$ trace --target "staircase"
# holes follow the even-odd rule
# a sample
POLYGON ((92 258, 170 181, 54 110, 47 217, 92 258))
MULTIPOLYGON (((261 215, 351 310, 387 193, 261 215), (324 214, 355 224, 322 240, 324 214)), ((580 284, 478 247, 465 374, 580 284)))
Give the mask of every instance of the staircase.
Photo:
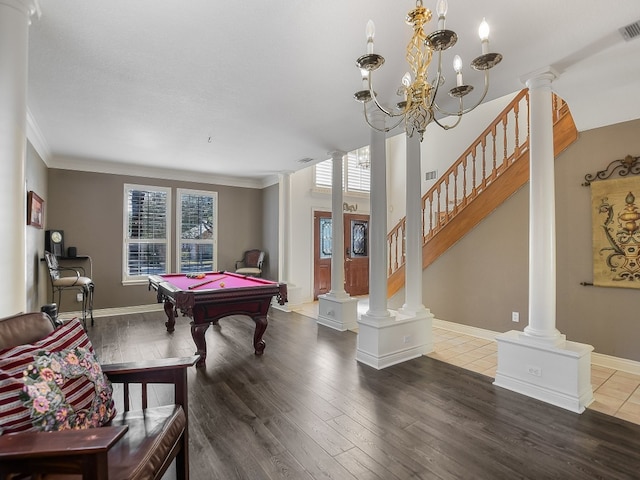
MULTIPOLYGON (((427 267, 529 180, 529 104, 528 89, 521 91, 484 131, 436 182, 422 198, 423 269, 427 267)), ((405 217, 387 235, 388 274, 387 292, 389 297, 405 285, 405 217)), ((553 98, 554 142, 554 156, 558 155, 577 139, 577 131, 567 104, 555 94, 553 98)))

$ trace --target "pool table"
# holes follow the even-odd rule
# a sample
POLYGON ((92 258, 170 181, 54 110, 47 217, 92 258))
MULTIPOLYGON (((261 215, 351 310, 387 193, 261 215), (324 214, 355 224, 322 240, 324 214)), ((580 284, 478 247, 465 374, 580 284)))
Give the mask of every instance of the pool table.
POLYGON ((219 319, 232 315, 245 315, 251 317, 256 325, 253 342, 255 354, 260 355, 264 352, 265 344, 262 338, 268 324, 267 315, 273 296, 277 296, 278 303, 282 305, 287 301, 287 285, 264 279, 222 271, 199 274, 196 278, 191 274, 166 274, 149 276, 149 289, 155 289, 159 303, 163 302, 168 321, 165 324, 168 332, 174 332, 177 310, 191 318, 191 333, 200 358, 196 366, 201 367, 205 365, 206 355, 205 333, 211 323, 217 324, 219 319))

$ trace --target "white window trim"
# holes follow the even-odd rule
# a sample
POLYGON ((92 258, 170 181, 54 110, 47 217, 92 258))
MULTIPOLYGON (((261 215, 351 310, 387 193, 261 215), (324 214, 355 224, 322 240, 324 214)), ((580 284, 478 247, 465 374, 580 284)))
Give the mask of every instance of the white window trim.
POLYGON ((127 275, 128 258, 128 243, 127 239, 128 225, 128 193, 132 190, 141 190, 162 192, 166 193, 167 197, 166 232, 167 232, 166 245, 166 257, 165 262, 167 266, 167 270, 171 272, 170 257, 170 252, 171 246, 170 242, 172 201, 171 196, 171 189, 166 187, 131 184, 124 184, 123 195, 123 228, 122 247, 123 251, 122 256, 122 285, 139 285, 148 283, 148 276, 131 276, 127 275))
POLYGON ((188 194, 213 197, 214 201, 213 226, 214 236, 212 240, 189 240, 195 244, 204 244, 213 243, 213 271, 218 271, 218 250, 217 246, 218 234, 218 192, 200 190, 184 189, 178 188, 176 195, 176 230, 175 234, 176 248, 175 256, 176 272, 179 273, 181 268, 181 244, 182 240, 181 235, 182 204, 181 199, 181 194, 188 194))

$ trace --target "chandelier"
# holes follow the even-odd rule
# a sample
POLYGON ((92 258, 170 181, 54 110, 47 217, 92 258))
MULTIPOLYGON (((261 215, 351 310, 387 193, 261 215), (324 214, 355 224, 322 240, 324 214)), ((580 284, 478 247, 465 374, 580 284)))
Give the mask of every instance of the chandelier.
POLYGON ((356 163, 359 168, 364 169, 369 169, 370 165, 370 150, 369 146, 365 146, 358 149, 354 152, 356 156, 356 163))
POLYGON ((354 98, 363 104, 365 118, 369 126, 375 130, 388 132, 404 122, 406 134, 411 137, 417 131, 421 141, 428 125, 433 121, 445 129, 454 128, 459 123, 462 116, 477 107, 484 99, 488 91, 489 83, 489 70, 502 60, 502 55, 498 53, 489 53, 489 26, 484 18, 479 28, 482 50, 482 54, 473 60, 471 65, 475 70, 484 71, 484 90, 480 98, 474 105, 465 107, 463 99, 473 90, 473 86, 464 84, 462 77, 462 60, 457 54, 454 58, 454 70, 456 74, 456 86, 448 92, 451 97, 458 99, 458 111, 450 112, 439 106, 436 100, 439 88, 444 84, 445 80, 442 70, 442 52, 454 46, 457 41, 457 35, 454 31, 445 29, 445 18, 448 8, 446 0, 438 0, 436 10, 438 17, 438 29, 427 35, 424 30, 424 25, 430 21, 432 16, 431 11, 423 6, 422 0, 417 0, 415 9, 408 12, 406 22, 413 27, 413 35, 406 48, 406 58, 411 70, 404 75, 397 93, 404 98, 393 108, 385 108, 379 101, 373 88, 372 73, 384 63, 384 57, 373 52, 374 24, 370 19, 366 27, 367 45, 367 53, 357 59, 356 64, 362 73, 363 89, 354 94, 354 98), (368 109, 372 101, 377 111, 394 120, 393 125, 380 127, 375 124, 368 109), (428 80, 428 70, 435 52, 437 60, 437 71, 432 80, 428 80), (436 114, 440 116, 453 116, 458 117, 453 124, 447 125, 436 118, 436 114))

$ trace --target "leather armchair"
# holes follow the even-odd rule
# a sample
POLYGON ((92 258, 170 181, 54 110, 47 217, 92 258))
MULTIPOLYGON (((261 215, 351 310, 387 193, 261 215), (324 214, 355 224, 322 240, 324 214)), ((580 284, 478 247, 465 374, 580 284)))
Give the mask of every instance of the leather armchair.
POLYGON ((265 252, 257 249, 253 249, 244 252, 242 259, 235 262, 235 273, 249 276, 260 277, 262 273, 263 264, 265 256, 265 252))
MULTIPOLYGON (((44 474, 43 479, 54 473, 56 479, 77 478, 78 473, 85 479, 160 479, 175 458, 177 479, 189 479, 187 367, 194 365, 199 356, 185 358, 153 360, 141 362, 103 365, 102 369, 114 386, 122 384, 124 411, 120 411, 107 426, 82 430, 67 430, 48 432, 23 432, 0 435, 0 479, 11 478, 14 473, 44 474), (174 386, 174 404, 150 407, 147 403, 147 383, 156 384, 170 384, 174 386), (130 384, 141 384, 141 397, 135 401, 136 410, 131 410, 130 384)), ((0 320, 0 349, 34 342, 52 333, 55 327, 50 317, 44 313, 29 313, 0 320)))

